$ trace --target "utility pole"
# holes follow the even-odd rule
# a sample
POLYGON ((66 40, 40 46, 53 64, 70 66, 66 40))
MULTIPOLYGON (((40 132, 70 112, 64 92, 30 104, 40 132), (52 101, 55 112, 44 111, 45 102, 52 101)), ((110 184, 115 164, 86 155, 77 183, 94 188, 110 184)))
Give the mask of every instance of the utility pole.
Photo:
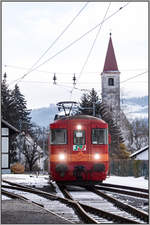
POLYGON ((19 137, 19 145, 20 143, 19 150, 19 161, 21 164, 21 132, 22 126, 21 119, 19 119, 19 128, 20 132, 19 137))
POLYGON ((95 102, 93 100, 92 104, 93 102, 93 115, 95 118, 96 113, 95 112, 95 102))

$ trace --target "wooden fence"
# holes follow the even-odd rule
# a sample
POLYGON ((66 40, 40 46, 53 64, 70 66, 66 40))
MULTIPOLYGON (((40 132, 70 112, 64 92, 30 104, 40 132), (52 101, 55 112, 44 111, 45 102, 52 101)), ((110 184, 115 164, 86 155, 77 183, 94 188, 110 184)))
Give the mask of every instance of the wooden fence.
POLYGON ((123 159, 124 160, 118 159, 114 160, 110 160, 110 169, 109 173, 110 175, 125 176, 132 176, 136 177, 145 176, 143 177, 148 178, 149 174, 149 161, 147 160, 135 160, 127 159, 129 160, 123 159))

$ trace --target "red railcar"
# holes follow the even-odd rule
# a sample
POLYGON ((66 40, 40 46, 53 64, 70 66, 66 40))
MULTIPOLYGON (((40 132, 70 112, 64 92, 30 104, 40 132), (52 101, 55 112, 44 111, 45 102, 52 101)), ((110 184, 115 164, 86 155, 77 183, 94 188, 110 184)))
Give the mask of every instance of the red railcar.
POLYGON ((106 179, 109 167, 108 139, 108 124, 104 121, 98 118, 92 116, 82 115, 76 115, 74 116, 68 116, 54 121, 54 123, 50 124, 50 141, 49 145, 50 155, 50 175, 51 179, 57 182, 69 183, 74 184, 90 184, 99 183, 106 179))

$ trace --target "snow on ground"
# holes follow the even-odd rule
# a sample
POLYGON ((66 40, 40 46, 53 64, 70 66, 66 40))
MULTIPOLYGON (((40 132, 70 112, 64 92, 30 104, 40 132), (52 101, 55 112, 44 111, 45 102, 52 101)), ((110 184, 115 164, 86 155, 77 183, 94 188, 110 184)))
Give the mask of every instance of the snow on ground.
POLYGON ((34 174, 35 175, 31 174, 3 174, 2 177, 2 179, 12 182, 20 183, 26 185, 33 186, 33 185, 40 188, 41 187, 48 185, 49 177, 49 175, 40 175, 38 176, 34 174))
MULTIPOLYGON (((31 185, 31 186, 35 185, 37 187, 42 187, 48 185, 49 177, 49 175, 39 175, 39 176, 31 174, 2 174, 2 179, 14 182, 21 183, 27 185, 31 185)), ((105 183, 110 183, 114 184, 130 186, 135 187, 144 188, 148 189, 148 180, 143 177, 137 177, 139 178, 131 177, 126 177, 114 176, 110 176, 109 178, 108 176, 104 182, 105 183)))
POLYGON ((148 180, 143 177, 139 177, 137 178, 128 176, 128 177, 112 176, 109 177, 108 176, 104 182, 105 183, 109 183, 113 184, 122 185, 134 187, 143 188, 148 189, 148 180))

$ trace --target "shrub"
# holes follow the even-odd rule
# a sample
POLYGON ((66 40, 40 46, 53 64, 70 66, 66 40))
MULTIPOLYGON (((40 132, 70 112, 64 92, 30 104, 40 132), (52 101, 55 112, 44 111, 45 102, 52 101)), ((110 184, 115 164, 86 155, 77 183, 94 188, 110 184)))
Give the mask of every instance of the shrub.
POLYGON ((25 169, 23 165, 19 163, 16 163, 12 165, 11 168, 11 172, 15 173, 16 174, 20 174, 24 173, 25 169))

